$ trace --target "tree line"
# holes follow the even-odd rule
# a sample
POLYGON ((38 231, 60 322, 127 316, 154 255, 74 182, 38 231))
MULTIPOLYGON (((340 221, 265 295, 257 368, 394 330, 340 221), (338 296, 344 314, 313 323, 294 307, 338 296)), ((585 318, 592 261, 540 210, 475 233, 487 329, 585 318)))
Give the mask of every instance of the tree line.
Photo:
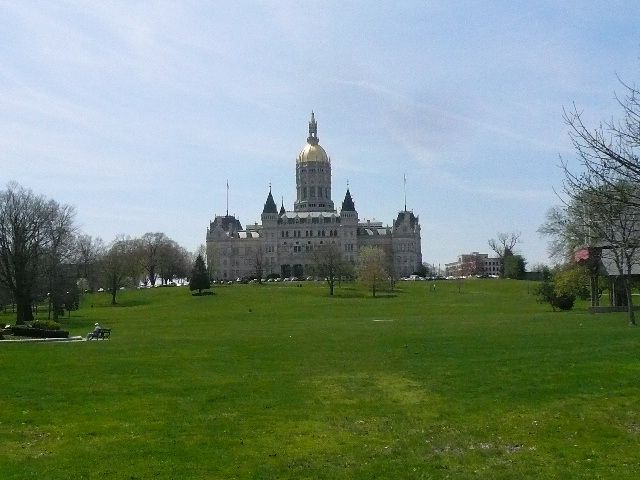
POLYGON ((0 305, 15 304, 16 324, 24 324, 34 319, 33 307, 46 303, 54 321, 65 310, 76 308, 78 295, 85 291, 93 291, 102 288, 110 293, 114 304, 118 290, 125 286, 137 286, 140 282, 154 286, 157 281, 165 284, 177 278, 187 278, 194 256, 163 233, 148 233, 139 238, 131 238, 122 234, 107 244, 101 239, 82 233, 75 223, 76 210, 73 206, 62 204, 12 182, 0 194, 0 305))

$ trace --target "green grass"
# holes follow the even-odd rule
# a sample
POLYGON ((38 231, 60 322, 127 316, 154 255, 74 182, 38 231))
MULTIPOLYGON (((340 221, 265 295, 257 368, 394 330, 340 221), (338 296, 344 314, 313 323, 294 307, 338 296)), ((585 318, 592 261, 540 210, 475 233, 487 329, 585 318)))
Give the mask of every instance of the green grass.
POLYGON ((81 309, 63 321, 72 334, 85 335, 97 320, 113 330, 110 342, 0 344, 0 479, 154 478, 505 478, 637 478, 640 473, 640 387, 639 330, 628 326, 624 314, 588 315, 584 303, 571 312, 552 312, 529 294, 532 283, 476 279, 465 283, 460 293, 455 282, 439 282, 433 293, 426 282, 402 282, 394 294, 374 299, 350 285, 337 288, 335 299, 319 284, 219 286, 213 296, 191 297, 186 288, 168 288, 121 293, 118 306, 110 308, 108 295, 85 296, 81 309))

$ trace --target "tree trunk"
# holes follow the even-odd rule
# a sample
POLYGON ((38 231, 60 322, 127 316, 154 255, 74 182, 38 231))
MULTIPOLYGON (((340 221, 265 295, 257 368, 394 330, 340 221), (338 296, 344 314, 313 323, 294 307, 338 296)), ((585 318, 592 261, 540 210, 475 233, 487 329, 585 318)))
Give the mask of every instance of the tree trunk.
POLYGON ((631 283, 629 276, 626 276, 625 286, 627 297, 628 310, 629 324, 636 326, 637 324, 635 318, 635 313, 633 307, 633 303, 631 283))
POLYGON ((595 273, 591 273, 590 278, 591 301, 591 306, 599 306, 599 287, 598 276, 597 272, 595 273))
POLYGON ((28 322, 32 321, 34 317, 31 308, 31 302, 28 296, 16 298, 16 314, 17 312, 16 321, 16 325, 23 325, 28 322))

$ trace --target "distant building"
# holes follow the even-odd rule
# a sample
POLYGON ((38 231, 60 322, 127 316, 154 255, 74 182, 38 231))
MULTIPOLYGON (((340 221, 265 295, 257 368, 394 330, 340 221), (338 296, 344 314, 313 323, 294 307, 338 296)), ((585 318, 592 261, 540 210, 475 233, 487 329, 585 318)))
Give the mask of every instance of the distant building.
POLYGON ((501 258, 492 258, 487 254, 476 252, 459 255, 456 262, 449 263, 445 264, 445 271, 447 276, 464 276, 487 275, 494 275, 499 276, 501 272, 503 263, 501 258))
POLYGON ((231 215, 216 216, 207 229, 206 239, 209 268, 213 277, 217 279, 233 279, 254 276, 261 271, 263 276, 274 274, 284 277, 303 277, 310 274, 311 260, 310 252, 319 244, 336 244, 346 260, 355 263, 357 259, 358 249, 364 246, 378 246, 388 253, 392 274, 398 277, 410 275, 422 264, 420 226, 418 217, 406 209, 400 211, 392 226, 385 226, 380 222, 360 221, 349 189, 347 189, 339 213, 335 207, 332 199, 330 158, 319 144, 317 133, 317 124, 312 111, 307 143, 296 159, 296 199, 292 210, 286 210, 283 204, 278 210, 270 188, 263 209, 260 223, 255 223, 244 228, 238 219, 231 215))

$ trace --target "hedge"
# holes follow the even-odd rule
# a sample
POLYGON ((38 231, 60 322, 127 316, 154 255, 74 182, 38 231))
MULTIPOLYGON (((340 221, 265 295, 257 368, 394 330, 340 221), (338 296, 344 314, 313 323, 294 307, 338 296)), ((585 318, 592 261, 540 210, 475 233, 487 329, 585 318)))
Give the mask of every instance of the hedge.
POLYGON ((15 325, 11 327, 11 333, 15 336, 27 337, 36 338, 69 338, 69 332, 61 330, 54 330, 35 328, 30 327, 21 325, 15 325))

